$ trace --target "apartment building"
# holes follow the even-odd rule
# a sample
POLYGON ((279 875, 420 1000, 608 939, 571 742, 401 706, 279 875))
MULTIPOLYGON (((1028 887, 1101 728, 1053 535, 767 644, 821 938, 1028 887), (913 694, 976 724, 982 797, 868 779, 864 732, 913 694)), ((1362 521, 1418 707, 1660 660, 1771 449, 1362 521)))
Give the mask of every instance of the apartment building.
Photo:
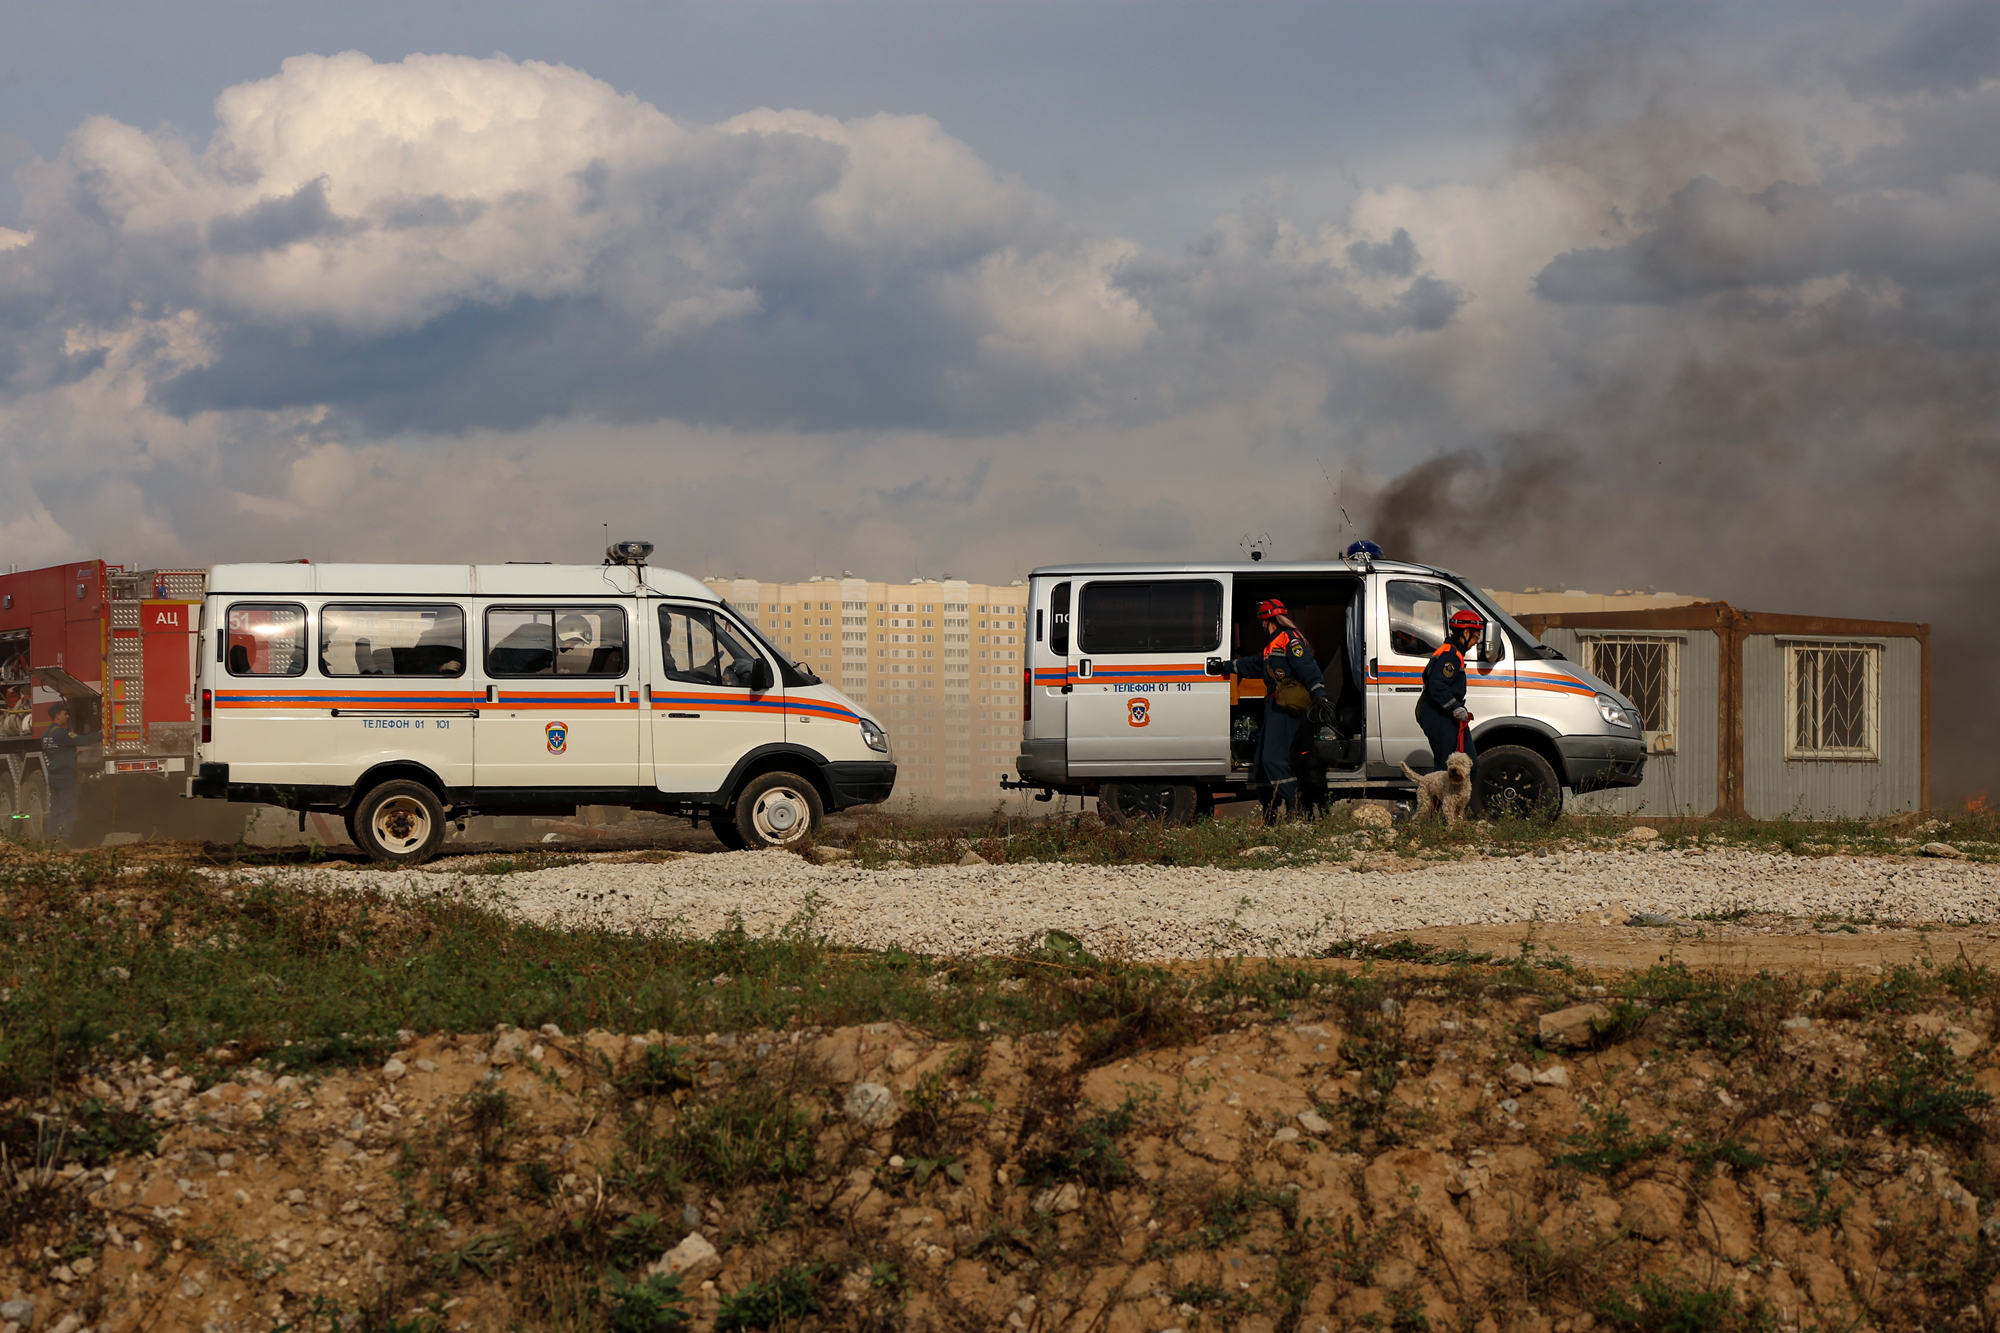
POLYGON ((891 730, 899 767, 895 801, 944 806, 988 806, 1002 795, 999 780, 1010 775, 1019 745, 1027 597, 1025 580, 996 586, 949 579, 887 583, 846 576, 816 576, 798 584, 715 577, 704 581, 790 655, 878 715, 891 730))

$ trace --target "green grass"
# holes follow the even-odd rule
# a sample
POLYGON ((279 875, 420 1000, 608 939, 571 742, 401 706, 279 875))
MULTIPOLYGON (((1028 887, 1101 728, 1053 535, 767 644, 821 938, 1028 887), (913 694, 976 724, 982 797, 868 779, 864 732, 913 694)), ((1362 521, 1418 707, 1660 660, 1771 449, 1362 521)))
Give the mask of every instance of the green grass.
MULTIPOLYGON (((506 1023, 530 1032, 552 1022, 568 1032, 796 1030, 896 1019, 946 1038, 980 1038, 1077 1026, 1093 1060, 1186 1041, 1237 1021, 1322 1010, 1347 990, 1379 983, 1307 964, 1220 967, 1198 978, 1097 957, 1058 938, 1021 957, 958 959, 836 948, 815 934, 809 917, 768 938, 729 928, 706 937, 549 929, 506 918, 470 890, 399 902, 362 891, 311 892, 223 885, 183 864, 128 864, 109 852, 0 864, 0 1098, 47 1086, 107 1057, 176 1060, 202 1084, 222 1075, 207 1054, 228 1042, 232 1060, 264 1058, 297 1071, 380 1061, 399 1045, 397 1030, 475 1032, 506 1023)), ((630 1095, 671 1096, 693 1083, 685 1054, 665 1048, 623 1076, 630 1095)))
POLYGON ((1648 845, 1676 849, 1740 850, 1801 856, 1848 854, 1910 856, 1926 841, 1957 843, 1972 860, 2000 860, 2000 815, 1981 809, 1869 820, 1812 821, 1565 815, 1550 823, 1529 819, 1505 819, 1447 827, 1440 821, 1399 823, 1390 834, 1356 825, 1345 812, 1314 821, 1290 821, 1267 827, 1253 818, 1203 819, 1178 829, 1147 822, 1123 829, 1110 828, 1092 815, 1010 816, 1000 810, 983 820, 936 821, 868 814, 845 843, 861 864, 871 866, 893 861, 917 866, 955 864, 969 847, 991 862, 1056 862, 1086 864, 1149 864, 1252 868, 1354 859, 1365 852, 1391 850, 1402 856, 1449 859, 1473 855, 1510 856, 1579 848, 1634 848, 1622 836, 1638 823, 1657 829, 1661 838, 1648 845))

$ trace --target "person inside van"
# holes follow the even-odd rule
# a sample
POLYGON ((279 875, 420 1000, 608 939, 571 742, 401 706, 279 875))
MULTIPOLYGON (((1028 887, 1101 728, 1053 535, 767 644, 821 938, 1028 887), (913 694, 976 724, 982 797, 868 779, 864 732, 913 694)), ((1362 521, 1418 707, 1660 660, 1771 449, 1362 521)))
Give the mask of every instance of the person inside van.
MULTIPOLYGON (((1209 659, 1205 667, 1209 675, 1261 676, 1265 683, 1264 716, 1252 777, 1270 787, 1265 806, 1267 820, 1299 813, 1303 797, 1298 765, 1311 745, 1313 726, 1308 717, 1327 713, 1327 687, 1312 648, 1288 614, 1283 602, 1274 598, 1261 601, 1256 611, 1267 642, 1261 654, 1229 660, 1209 659)), ((1323 789, 1303 796, 1315 812, 1322 808, 1323 789)))

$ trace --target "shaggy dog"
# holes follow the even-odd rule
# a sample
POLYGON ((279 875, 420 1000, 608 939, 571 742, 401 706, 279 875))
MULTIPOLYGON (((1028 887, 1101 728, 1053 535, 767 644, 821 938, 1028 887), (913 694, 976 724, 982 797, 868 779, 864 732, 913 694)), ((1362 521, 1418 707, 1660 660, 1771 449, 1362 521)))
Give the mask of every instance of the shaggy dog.
POLYGON ((1471 775, 1473 766, 1471 758, 1462 751, 1451 754, 1442 770, 1424 774, 1414 772, 1405 761, 1402 765, 1403 771, 1416 784, 1417 798, 1416 818, 1422 818, 1433 813, 1441 814, 1447 825, 1455 825, 1466 816, 1472 793, 1471 775))

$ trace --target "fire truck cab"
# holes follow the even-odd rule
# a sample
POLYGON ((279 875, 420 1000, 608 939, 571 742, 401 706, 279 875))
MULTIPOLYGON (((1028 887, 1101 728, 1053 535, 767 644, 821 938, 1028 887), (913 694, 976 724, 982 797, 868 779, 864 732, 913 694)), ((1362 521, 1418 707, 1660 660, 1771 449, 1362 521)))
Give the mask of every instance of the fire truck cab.
POLYGON ((710 820, 720 839, 734 847, 791 845, 809 836, 825 812, 888 799, 897 772, 887 732, 875 718, 770 644, 754 626, 692 577, 644 565, 649 543, 618 543, 603 566, 529 565, 241 564, 210 571, 200 663, 201 740, 190 796, 340 813, 355 843, 380 861, 414 862, 433 854, 450 823, 474 814, 568 816, 584 805, 612 805, 710 820))
POLYGON ((0 574, 0 817, 11 830, 36 839, 43 836, 50 799, 40 740, 56 703, 71 705, 73 730, 96 739, 79 752, 80 801, 79 842, 119 824, 145 825, 171 817, 193 757, 195 734, 194 668, 204 575, 200 570, 160 569, 133 571, 98 560, 0 574))
POLYGON ((1031 577, 1029 666, 1024 671, 1024 722, 1017 785, 1098 798, 1100 812, 1115 822, 1144 815, 1182 820, 1217 803, 1254 795, 1251 772, 1264 705, 1262 680, 1208 676, 1205 659, 1260 654, 1265 642, 1254 610, 1262 599, 1279 598, 1307 638, 1324 675, 1336 722, 1317 729, 1313 741, 1335 795, 1403 795, 1410 787, 1402 763, 1421 773, 1433 767, 1431 751, 1415 716, 1424 670, 1453 612, 1471 608, 1487 627, 1467 664, 1468 699, 1479 756, 1478 798, 1490 813, 1554 814, 1563 792, 1640 783, 1646 745, 1631 701, 1530 635, 1471 582, 1445 569, 1381 559, 1372 544, 1358 543, 1341 561, 1058 565, 1036 569, 1031 577))

